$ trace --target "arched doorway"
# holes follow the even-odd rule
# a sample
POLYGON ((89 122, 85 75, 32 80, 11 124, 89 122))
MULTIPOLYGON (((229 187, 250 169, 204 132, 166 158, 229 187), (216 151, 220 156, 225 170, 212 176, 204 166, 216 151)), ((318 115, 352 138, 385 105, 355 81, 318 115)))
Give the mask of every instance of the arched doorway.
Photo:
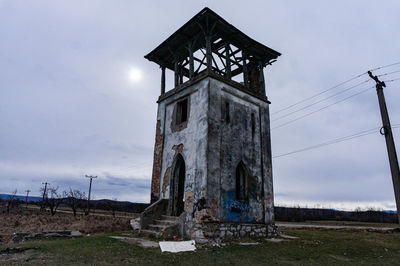
POLYGON ((247 174, 246 168, 243 162, 241 161, 240 161, 236 168, 236 200, 242 201, 247 199, 247 174))
POLYGON ((173 182, 172 205, 172 215, 177 216, 179 216, 184 210, 184 203, 183 199, 184 195, 185 175, 185 163, 183 158, 181 154, 178 154, 176 158, 175 165, 173 173, 173 182))

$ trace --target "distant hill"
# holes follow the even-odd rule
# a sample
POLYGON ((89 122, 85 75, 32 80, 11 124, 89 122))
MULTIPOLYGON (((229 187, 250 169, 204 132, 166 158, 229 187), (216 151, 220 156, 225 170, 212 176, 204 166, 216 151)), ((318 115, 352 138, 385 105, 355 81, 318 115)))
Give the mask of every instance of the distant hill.
POLYGON ((141 213, 144 209, 148 207, 150 204, 146 203, 134 203, 126 201, 115 201, 107 199, 103 199, 99 200, 93 200, 91 204, 96 208, 101 209, 106 209, 104 210, 110 209, 114 209, 120 211, 137 213, 141 213))
MULTIPOLYGON (((92 207, 100 209, 109 210, 123 211, 126 212, 141 213, 145 208, 149 206, 149 204, 147 203, 134 203, 126 201, 117 201, 106 199, 101 199, 99 200, 91 200, 91 203, 92 207)), ((36 196, 29 196, 28 199, 29 202, 37 202, 42 200, 42 197, 36 196)), ((12 195, 10 194, 0 194, 0 199, 8 200, 12 195)), ((18 200, 24 201, 26 200, 26 196, 19 195, 15 195, 18 200)), ((86 200, 82 201, 86 202, 86 200)))
MULTIPOLYGON (((28 201, 31 201, 36 202, 41 200, 42 198, 38 196, 28 196, 28 201)), ((12 195, 10 194, 0 194, 0 199, 9 199, 12 195)), ((16 198, 22 201, 25 201, 26 200, 26 196, 20 195, 16 195, 16 198)))
POLYGON ((276 206, 274 207, 275 217, 276 221, 289 221, 296 222, 324 220, 347 221, 371 222, 388 223, 398 223, 397 216, 396 212, 389 210, 379 211, 375 210, 355 211, 343 211, 331 209, 306 208, 286 207, 281 207, 276 206))

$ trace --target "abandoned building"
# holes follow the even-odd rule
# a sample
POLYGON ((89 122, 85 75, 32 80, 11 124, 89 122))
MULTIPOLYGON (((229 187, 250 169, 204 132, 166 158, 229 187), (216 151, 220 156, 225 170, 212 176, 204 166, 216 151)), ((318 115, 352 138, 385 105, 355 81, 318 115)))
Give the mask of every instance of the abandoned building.
POLYGON ((276 60, 280 53, 263 45, 247 36, 208 8, 204 8, 160 45, 144 57, 158 64, 161 70, 161 94, 158 99, 158 107, 151 191, 151 204, 141 215, 141 230, 144 232, 169 235, 178 233, 185 238, 205 239, 214 238, 225 239, 249 236, 263 237, 275 233, 273 202, 273 192, 269 111, 269 101, 266 95, 264 73, 262 69, 276 60), (172 71, 174 79, 174 88, 166 92, 166 71, 172 71))

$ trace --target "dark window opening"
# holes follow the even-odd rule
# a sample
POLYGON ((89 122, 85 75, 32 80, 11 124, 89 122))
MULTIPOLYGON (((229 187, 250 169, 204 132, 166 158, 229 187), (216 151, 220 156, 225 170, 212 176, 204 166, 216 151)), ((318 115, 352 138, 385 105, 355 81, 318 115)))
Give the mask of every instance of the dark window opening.
POLYGON ((177 103, 177 111, 176 124, 178 125, 187 121, 188 115, 188 98, 177 103))
POLYGON ((246 200, 247 198, 247 174, 243 162, 240 162, 237 167, 236 170, 236 199, 239 200, 246 200))
POLYGON ((254 139, 255 129, 255 116, 253 112, 251 115, 251 124, 252 136, 254 139))
POLYGON ((229 102, 225 102, 225 119, 226 123, 230 123, 230 113, 229 102))

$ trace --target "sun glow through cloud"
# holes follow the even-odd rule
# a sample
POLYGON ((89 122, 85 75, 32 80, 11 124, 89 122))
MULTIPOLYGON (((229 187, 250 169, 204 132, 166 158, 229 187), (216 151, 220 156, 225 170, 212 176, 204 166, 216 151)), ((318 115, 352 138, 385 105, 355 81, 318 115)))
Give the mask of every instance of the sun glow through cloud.
POLYGON ((131 67, 128 73, 129 77, 129 79, 130 81, 135 83, 139 82, 142 78, 142 71, 139 69, 135 67, 131 67))

